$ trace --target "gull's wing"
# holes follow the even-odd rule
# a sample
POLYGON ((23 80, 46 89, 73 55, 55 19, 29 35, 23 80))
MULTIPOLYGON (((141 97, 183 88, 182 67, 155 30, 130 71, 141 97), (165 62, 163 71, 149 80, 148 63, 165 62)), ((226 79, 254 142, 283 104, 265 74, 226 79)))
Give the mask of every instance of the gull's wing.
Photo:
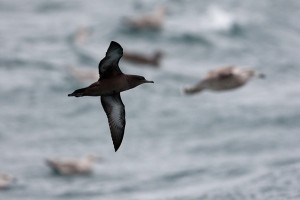
POLYGON ((220 67, 220 68, 209 71, 207 77, 209 77, 211 79, 225 79, 232 78, 233 76, 233 66, 229 65, 229 66, 220 67))
POLYGON ((115 150, 116 151, 117 151, 121 144, 123 139, 126 121, 125 118, 125 107, 121 99, 120 94, 121 93, 119 93, 107 96, 101 96, 101 102, 105 112, 108 118, 109 125, 114 146, 115 150))
POLYGON ((98 66, 99 71, 100 79, 104 79, 121 74, 123 74, 122 73, 118 65, 120 59, 123 55, 123 49, 119 43, 112 41, 106 53, 106 55, 100 62, 98 66))
POLYGON ((218 74, 218 78, 221 79, 228 79, 233 77, 234 76, 232 72, 226 71, 228 72, 222 72, 218 74))

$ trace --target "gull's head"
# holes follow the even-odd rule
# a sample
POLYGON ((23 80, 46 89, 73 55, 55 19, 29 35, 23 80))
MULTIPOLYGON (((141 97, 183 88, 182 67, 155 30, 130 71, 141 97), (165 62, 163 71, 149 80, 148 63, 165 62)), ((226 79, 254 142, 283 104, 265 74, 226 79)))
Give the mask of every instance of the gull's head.
POLYGON ((266 75, 263 73, 257 71, 253 69, 247 69, 245 72, 248 77, 256 77, 262 79, 264 79, 266 75))
POLYGON ((249 79, 253 77, 264 78, 265 76, 265 75, 256 71, 255 69, 246 67, 238 67, 234 69, 234 73, 243 77, 247 79, 249 79))
POLYGON ((256 75, 256 71, 254 69, 246 67, 234 67, 233 70, 233 74, 237 75, 238 76, 242 77, 246 79, 249 79, 255 76, 256 75))
POLYGON ((245 69, 244 72, 246 76, 250 78, 251 77, 255 76, 256 75, 256 71, 253 69, 245 69))

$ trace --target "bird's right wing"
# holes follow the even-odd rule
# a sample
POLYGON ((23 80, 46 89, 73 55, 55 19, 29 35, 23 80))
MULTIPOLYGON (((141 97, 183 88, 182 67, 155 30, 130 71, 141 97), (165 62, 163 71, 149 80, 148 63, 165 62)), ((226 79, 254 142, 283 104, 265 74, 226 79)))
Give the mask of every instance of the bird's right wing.
POLYGON ((227 65, 229 66, 225 66, 221 68, 217 69, 214 71, 215 75, 215 78, 220 79, 228 79, 233 77, 234 76, 233 72, 233 68, 234 69, 232 65, 227 65))
POLYGON ((101 96, 101 102, 105 112, 108 118, 109 125, 111 133, 112 140, 114 145, 115 151, 117 151, 121 144, 123 139, 126 121, 125 118, 125 107, 121 99, 120 94, 121 93, 119 93, 107 96, 101 96))
POLYGON ((119 61, 123 55, 123 49, 119 43, 112 41, 106 53, 106 55, 100 62, 98 66, 99 71, 100 79, 104 79, 121 74, 122 74, 122 72, 119 67, 118 65, 119 61))
POLYGON ((229 72, 227 73, 222 73, 218 74, 218 78, 221 79, 225 79, 232 78, 233 77, 233 73, 229 72))

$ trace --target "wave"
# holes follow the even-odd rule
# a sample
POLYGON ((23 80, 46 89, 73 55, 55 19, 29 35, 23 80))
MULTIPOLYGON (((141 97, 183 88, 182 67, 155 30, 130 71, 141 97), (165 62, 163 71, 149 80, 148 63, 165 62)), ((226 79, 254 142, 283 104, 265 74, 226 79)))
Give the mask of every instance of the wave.
POLYGON ((229 31, 237 25, 238 23, 237 19, 234 14, 220 8, 216 6, 209 6, 205 14, 200 21, 201 26, 203 30, 214 31, 229 31))
POLYGON ((200 15, 197 13, 190 12, 182 16, 182 15, 175 17, 166 23, 165 30, 165 34, 169 36, 169 38, 179 40, 177 41, 197 42, 201 43, 205 45, 210 45, 214 42, 210 41, 213 40, 213 35, 220 34, 226 34, 235 36, 242 34, 243 30, 243 25, 238 16, 233 13, 216 6, 209 6, 204 13, 200 15))

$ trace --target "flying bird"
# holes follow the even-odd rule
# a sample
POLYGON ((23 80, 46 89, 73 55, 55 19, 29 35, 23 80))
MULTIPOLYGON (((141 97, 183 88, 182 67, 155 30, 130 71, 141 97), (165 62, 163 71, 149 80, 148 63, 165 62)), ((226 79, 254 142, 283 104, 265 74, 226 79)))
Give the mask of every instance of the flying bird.
POLYGON ((101 103, 106 114, 108 118, 109 125, 112 139, 115 151, 117 151, 121 144, 123 139, 126 121, 125 118, 125 107, 122 101, 120 94, 122 92, 133 88, 139 85, 146 83, 153 83, 155 82, 146 80, 143 76, 135 75, 124 74, 120 69, 118 64, 123 54, 123 49, 119 43, 112 41, 106 53, 106 55, 100 62, 98 66, 99 72, 100 77, 98 81, 94 83, 87 87, 75 90, 75 91, 67 96, 71 96, 79 97, 86 96, 101 96, 101 103))
POLYGON ((101 158, 98 157, 93 155, 89 155, 81 158, 60 158, 52 159, 48 158, 46 159, 46 163, 53 171, 54 172, 61 175, 69 175, 86 174, 91 172, 92 171, 92 167, 93 163, 101 158))
POLYGON ((249 68, 246 68, 230 65, 226 66, 220 67, 219 68, 212 70, 208 71, 208 73, 199 82, 192 86, 190 86, 183 88, 183 92, 186 94, 193 94, 198 93, 204 90, 221 91, 223 91, 237 88, 242 86, 246 84, 252 77, 257 76, 260 78, 264 78, 265 76, 264 74, 258 73, 253 69, 249 68))

